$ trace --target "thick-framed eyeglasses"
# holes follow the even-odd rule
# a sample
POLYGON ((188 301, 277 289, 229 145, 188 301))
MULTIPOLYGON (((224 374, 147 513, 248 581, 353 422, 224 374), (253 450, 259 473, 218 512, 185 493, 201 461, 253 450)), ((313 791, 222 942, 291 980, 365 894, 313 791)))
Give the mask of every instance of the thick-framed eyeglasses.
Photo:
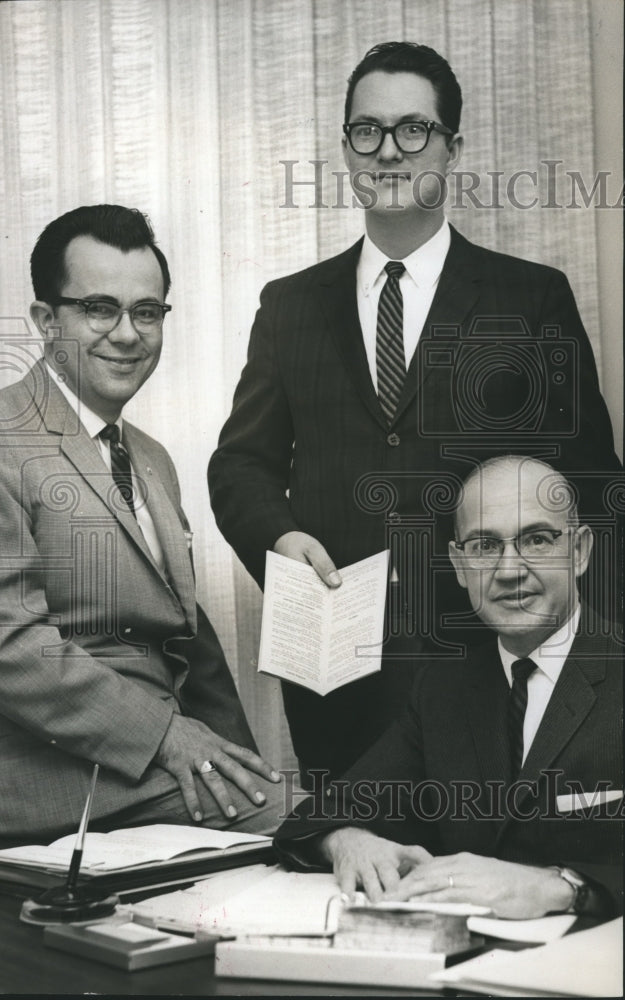
POLYGON ((497 565, 505 551, 506 543, 511 542, 520 557, 530 563, 543 562, 554 556, 558 539, 564 534, 564 530, 541 528, 522 532, 517 535, 505 538, 483 535, 470 538, 463 541, 454 541, 455 547, 462 551, 468 564, 475 568, 487 568, 497 565))
POLYGON ((125 310, 119 304, 108 300, 59 297, 55 299, 54 305, 77 305, 84 309, 89 326, 94 332, 104 334, 112 332, 118 325, 124 312, 128 313, 131 322, 136 331, 140 333, 149 333, 158 330, 162 325, 166 314, 173 309, 171 305, 151 301, 139 302, 125 310))
POLYGON ((387 134, 391 134, 395 144, 402 153, 417 153, 422 151, 427 145, 433 130, 445 135, 455 134, 440 123, 430 120, 401 121, 393 126, 383 126, 376 123, 363 121, 343 124, 343 130, 354 152, 361 155, 369 155, 377 152, 381 147, 387 134))

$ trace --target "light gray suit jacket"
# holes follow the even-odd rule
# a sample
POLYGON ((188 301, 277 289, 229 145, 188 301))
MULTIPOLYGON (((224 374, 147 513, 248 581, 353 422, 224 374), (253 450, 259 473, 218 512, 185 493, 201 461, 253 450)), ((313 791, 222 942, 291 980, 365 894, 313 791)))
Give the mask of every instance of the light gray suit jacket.
POLYGON ((30 838, 75 827, 83 806, 94 761, 102 768, 93 807, 93 818, 106 816, 172 788, 173 777, 152 762, 175 710, 198 718, 229 739, 256 748, 216 635, 195 599, 195 582, 175 469, 164 447, 131 424, 124 423, 124 435, 135 473, 144 481, 148 507, 163 549, 167 573, 159 571, 135 518, 124 506, 97 447, 39 361, 22 381, 0 392, 0 788, 0 837, 30 838))

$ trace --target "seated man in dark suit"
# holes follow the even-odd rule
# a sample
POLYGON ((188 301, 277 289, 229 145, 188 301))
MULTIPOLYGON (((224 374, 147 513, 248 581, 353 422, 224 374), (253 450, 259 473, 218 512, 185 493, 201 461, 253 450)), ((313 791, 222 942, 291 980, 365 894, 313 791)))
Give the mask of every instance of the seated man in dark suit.
POLYGON ((30 314, 44 342, 44 355, 19 381, 0 392, 0 788, 0 836, 6 842, 50 840, 77 827, 95 763, 101 767, 92 810, 92 827, 103 829, 152 822, 226 824, 266 833, 276 829, 280 798, 279 777, 258 752, 217 637, 196 599, 188 526, 172 461, 163 446, 121 417, 123 407, 156 368, 160 355, 170 279, 167 262, 143 214, 118 206, 82 206, 47 225, 30 260, 35 294, 30 314))
POLYGON ((586 570, 593 542, 591 528, 579 522, 570 487, 558 473, 538 460, 506 456, 490 460, 467 478, 456 514, 456 537, 448 546, 457 577, 481 619, 495 631, 497 639, 470 654, 466 663, 447 665, 435 661, 419 670, 407 711, 346 775, 317 798, 306 799, 278 831, 276 841, 284 858, 305 865, 332 865, 344 891, 363 886, 370 898, 464 901, 490 906, 500 917, 529 918, 555 911, 591 912, 607 916, 622 906, 622 649, 609 626, 579 602, 576 581, 586 570))

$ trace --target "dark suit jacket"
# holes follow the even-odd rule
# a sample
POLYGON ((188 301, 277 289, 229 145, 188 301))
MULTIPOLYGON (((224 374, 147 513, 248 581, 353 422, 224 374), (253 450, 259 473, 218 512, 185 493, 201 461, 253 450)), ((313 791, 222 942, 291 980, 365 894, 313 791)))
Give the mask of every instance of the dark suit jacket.
POLYGON ((96 446, 40 362, 20 382, 0 392, 0 594, 0 836, 30 840, 77 827, 95 761, 101 766, 92 815, 96 821, 172 788, 172 775, 151 763, 175 710, 194 716, 227 737, 247 746, 255 746, 219 642, 203 611, 196 605, 194 576, 185 534, 187 527, 174 466, 163 446, 126 421, 123 434, 135 472, 146 482, 148 506, 164 552, 168 578, 157 568, 135 518, 117 502, 113 481, 96 446))
MULTIPOLYGON (((300 529, 318 538, 340 568, 389 546, 403 589, 390 600, 389 633, 398 632, 415 654, 415 637, 425 638, 438 655, 463 655, 462 643, 476 635, 468 606, 456 583, 446 554, 454 489, 478 460, 503 452, 535 454, 577 477, 586 513, 606 513, 596 497, 620 465, 614 454, 610 420, 599 390, 594 358, 566 277, 557 270, 476 247, 452 229, 452 242, 424 330, 408 372, 393 424, 388 427, 371 381, 357 313, 356 274, 360 243, 341 255, 265 286, 251 336, 248 360, 235 393, 233 408, 208 469, 211 498, 218 526, 254 578, 262 585, 266 552, 284 532, 300 529)), ((296 752, 306 764, 340 773, 383 731, 410 689, 411 671, 402 663, 323 699, 302 689, 284 686, 285 701, 296 752)), ((605 617, 617 617, 616 606, 605 617)))
POLYGON ((522 863, 569 866, 608 888, 620 909, 622 892, 623 745, 622 706, 622 647, 612 638, 605 623, 595 622, 589 631, 585 615, 518 779, 517 793, 510 792, 509 748, 506 718, 509 690, 495 641, 471 653, 465 665, 432 664, 419 671, 405 715, 346 773, 344 790, 318 788, 318 798, 305 800, 279 830, 275 840, 284 859, 297 863, 306 855, 297 839, 349 824, 363 826, 395 842, 421 844, 437 856, 465 851, 522 863), (557 798, 577 791, 592 792, 600 787, 620 792, 621 799, 574 813, 557 798))

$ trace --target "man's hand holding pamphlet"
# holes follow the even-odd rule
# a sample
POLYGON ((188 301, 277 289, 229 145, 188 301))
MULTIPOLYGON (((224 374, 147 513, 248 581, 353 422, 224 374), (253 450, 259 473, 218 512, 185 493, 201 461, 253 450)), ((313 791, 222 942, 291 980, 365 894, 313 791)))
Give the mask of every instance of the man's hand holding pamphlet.
POLYGON ((264 600, 258 670, 304 686, 323 696, 346 684, 380 670, 389 554, 385 551, 341 569, 342 586, 332 590, 322 582, 312 567, 272 552, 267 553, 264 600))

